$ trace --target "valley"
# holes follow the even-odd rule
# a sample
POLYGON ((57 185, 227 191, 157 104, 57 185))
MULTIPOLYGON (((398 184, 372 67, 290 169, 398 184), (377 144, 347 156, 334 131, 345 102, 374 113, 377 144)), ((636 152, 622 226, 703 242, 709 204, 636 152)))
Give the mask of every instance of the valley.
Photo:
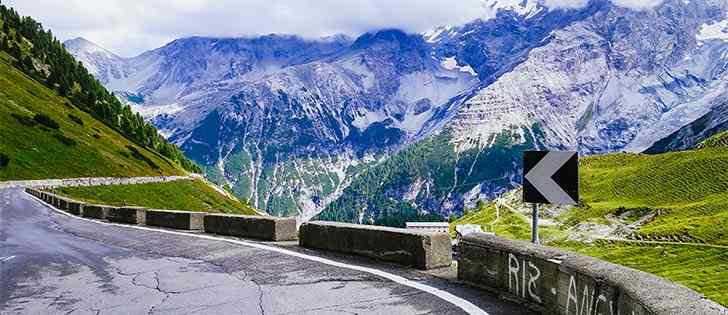
MULTIPOLYGON (((500 150, 516 152, 524 148, 576 150, 584 154, 644 151, 698 119, 716 121, 726 97, 725 72, 727 42, 719 36, 709 36, 712 24, 722 22, 728 9, 722 1, 700 0, 688 4, 678 0, 668 0, 653 10, 631 10, 604 0, 594 0, 579 10, 544 10, 542 4, 531 0, 511 6, 495 7, 496 15, 461 25, 444 26, 416 35, 392 28, 370 32, 354 38, 343 35, 314 39, 279 34, 236 38, 193 37, 177 39, 164 46, 126 59, 80 37, 65 43, 70 52, 90 68, 103 84, 141 113, 204 168, 207 175, 221 185, 229 185, 236 195, 262 210, 279 216, 296 215, 301 222, 317 216, 363 223, 387 220, 379 213, 406 212, 435 217, 458 216, 477 199, 490 199, 520 183, 520 159, 498 161, 494 170, 479 170, 500 150), (432 141, 454 158, 437 168, 459 175, 434 180, 409 176, 404 181, 383 184, 388 197, 398 200, 385 212, 377 196, 362 194, 367 169, 383 169, 407 159, 409 147, 430 146, 432 141), (331 214, 339 209, 351 206, 353 198, 365 215, 331 214)), ((710 126, 690 140, 693 144, 723 129, 710 126)), ((682 137, 669 147, 689 141, 682 137)))

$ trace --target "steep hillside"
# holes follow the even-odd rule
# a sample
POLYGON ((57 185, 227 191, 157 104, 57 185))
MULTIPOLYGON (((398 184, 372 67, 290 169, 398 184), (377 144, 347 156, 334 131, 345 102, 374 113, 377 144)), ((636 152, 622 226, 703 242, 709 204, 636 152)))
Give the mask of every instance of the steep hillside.
POLYGON ((250 206, 235 199, 229 198, 215 190, 202 180, 181 180, 164 183, 126 185, 71 187, 58 188, 57 192, 75 199, 97 204, 112 205, 118 206, 127 205, 139 206, 156 209, 176 209, 194 211, 216 212, 255 215, 256 213, 250 206))
POLYGON ((636 229, 630 238, 668 239, 702 243, 728 245, 728 173, 728 150, 724 147, 711 147, 698 150, 669 153, 654 156, 619 154, 588 158, 583 165, 581 190, 585 206, 574 209, 565 216, 571 220, 582 222, 589 219, 604 218, 608 213, 617 216, 629 211, 646 213, 654 212, 656 216, 636 229))
POLYGON ((676 131, 670 135, 660 140, 643 152, 649 154, 662 153, 670 151, 674 151, 692 149, 698 145, 704 140, 712 136, 728 129, 728 102, 723 102, 698 119, 676 131))
POLYGON ((317 216, 317 219, 396 226, 403 226, 406 221, 440 221, 445 218, 458 213, 453 210, 464 205, 471 205, 481 198, 481 193, 486 192, 491 196, 503 192, 505 187, 513 186, 519 181, 513 171, 520 164, 522 151, 540 146, 542 138, 535 125, 533 134, 521 129, 506 130, 488 140, 491 145, 490 149, 486 151, 471 149, 462 150, 453 143, 451 132, 446 130, 440 134, 425 139, 396 153, 391 157, 365 170, 344 191, 342 195, 317 216))
MULTIPOLYGON (((12 9, 0 4, 0 51, 4 53, 4 61, 6 69, 3 74, 9 76, 17 76, 16 69, 26 75, 23 79, 6 86, 16 88, 6 100, 10 103, 24 102, 25 110, 9 106, 5 110, 18 111, 14 117, 16 122, 27 127, 35 127, 33 121, 51 130, 60 130, 60 115, 64 116, 62 121, 69 121, 80 126, 85 125, 84 121, 99 121, 117 132, 117 137, 123 137, 142 147, 159 155, 159 159, 167 159, 168 168, 183 168, 190 171, 200 171, 199 167, 186 158, 179 149, 159 136, 154 126, 144 121, 140 115, 134 114, 128 106, 123 106, 116 97, 110 93, 88 72, 84 66, 73 58, 53 35, 30 17, 22 17, 12 9), (89 114, 82 117, 74 113, 68 113, 69 108, 89 114), (19 100, 14 99, 24 97, 23 93, 30 93, 35 99, 19 100), (32 93, 33 90, 44 90, 42 94, 32 93), (31 106, 35 106, 35 112, 27 109, 31 106), (33 115, 30 121, 26 115, 33 115), (63 98, 52 98, 57 95, 63 98), (42 86, 48 89, 38 88, 42 86)), ((105 150, 119 151, 143 161, 155 170, 161 167, 156 162, 145 156, 139 148, 127 149, 110 147, 105 150)), ((69 147, 77 145, 82 140, 62 135, 65 130, 53 132, 53 136, 69 147)), ((15 136, 21 135, 23 129, 18 129, 15 136)), ((92 167, 87 173, 92 172, 93 165, 83 165, 83 167, 92 167)), ((119 163, 115 168, 126 167, 119 163)), ((58 169, 58 172, 69 172, 58 169)), ((94 134, 91 130, 86 134, 94 134)))
MULTIPOLYGON (((249 200, 255 206, 278 215, 298 214, 306 220, 339 194, 356 173, 358 167, 402 146, 449 97, 477 82, 477 78, 471 74, 442 67, 438 60, 432 58, 430 49, 421 37, 396 30, 385 30, 362 36, 334 56, 318 55, 321 60, 309 60, 302 64, 285 64, 262 77, 242 77, 216 82, 213 89, 204 89, 183 98, 184 111, 158 116, 154 122, 171 133, 170 140, 180 144, 188 155, 208 168, 209 173, 224 183, 229 183, 238 196, 249 200)), ((179 40, 173 49, 185 49, 190 41, 213 41, 217 50, 239 42, 256 41, 243 39, 224 41, 195 38, 179 40)), ((310 44, 298 42, 301 49, 310 44)), ((284 39, 270 38, 273 43, 284 39)))
POLYGON ((724 131, 716 134, 703 141, 699 144, 697 146, 698 149, 711 148, 719 149, 720 148, 724 148, 728 147, 728 131, 724 131))
MULTIPOLYGON (((682 1, 670 0, 651 10, 634 11, 603 1, 591 1, 589 6, 577 11, 581 18, 554 30, 528 51, 521 62, 489 83, 485 81, 460 98, 454 99, 445 106, 446 110, 427 123, 431 135, 445 129, 451 136, 448 145, 457 149, 456 155, 488 156, 489 152, 510 146, 524 148, 525 139, 534 139, 539 148, 576 150, 589 154, 620 151, 640 151, 657 140, 698 118, 724 100, 728 90, 726 70, 728 42, 707 36, 706 26, 724 20, 728 13, 727 3, 708 0, 693 1, 688 4, 682 1), (518 134, 512 143, 493 142, 507 130, 518 134)), ((447 216, 451 213, 460 213, 468 204, 469 196, 490 198, 520 182, 520 159, 514 159, 512 165, 495 173, 497 177, 483 178, 478 181, 457 181, 464 186, 443 199, 417 203, 416 210, 447 216), (511 177, 512 181, 498 180, 511 177), (494 188, 492 182, 501 184, 494 188)), ((407 200, 406 195, 427 195, 429 186, 418 187, 410 184, 417 179, 382 184, 391 192, 387 195, 395 200, 407 200)), ((445 41, 460 33, 459 28, 452 28, 447 35, 431 35, 433 41, 445 41)), ((379 196, 370 194, 364 204, 372 205, 379 196)), ((482 168, 490 168, 489 162, 474 166, 475 174, 482 168)), ((382 209, 369 207, 356 210, 375 213, 382 209)), ((339 199, 363 198, 349 196, 348 190, 339 199)), ((496 29, 506 31, 511 29, 497 23, 496 29)), ((537 15, 526 15, 525 20, 536 19, 537 15)), ((514 17, 504 12, 501 17, 514 17)))
POLYGON ((15 60, 4 52, 0 52, 0 132, 0 175, 0 180, 60 178, 94 176, 124 176, 174 175, 186 173, 180 166, 159 154, 136 144, 74 105, 67 99, 59 96, 12 66, 15 60))
MULTIPOLYGON (((572 208, 545 208, 541 210, 547 219, 553 220, 573 236, 588 228, 588 224, 599 225, 604 228, 602 236, 635 239, 676 241, 705 244, 728 245, 728 147, 721 145, 724 136, 708 139, 702 149, 651 155, 620 153, 583 158, 580 167, 580 205, 572 208), (629 226, 642 218, 638 225, 629 226)), ((520 213, 530 213, 530 208, 523 204, 519 195, 509 194, 500 199, 520 213)), ((455 223, 460 224, 479 220, 472 212, 455 223)))
MULTIPOLYGON (((669 278, 693 288, 724 305, 728 304, 728 254, 728 159, 728 149, 725 145, 725 133, 704 141, 697 150, 650 155, 620 153, 584 158, 580 166, 580 204, 572 208, 542 207, 541 238, 549 245, 574 250, 669 278)), ((529 207, 520 201, 520 191, 504 195, 499 201, 500 220, 495 220, 496 204, 482 205, 452 223, 452 228, 460 224, 480 224, 483 229, 504 237, 526 239, 530 237, 529 207)))

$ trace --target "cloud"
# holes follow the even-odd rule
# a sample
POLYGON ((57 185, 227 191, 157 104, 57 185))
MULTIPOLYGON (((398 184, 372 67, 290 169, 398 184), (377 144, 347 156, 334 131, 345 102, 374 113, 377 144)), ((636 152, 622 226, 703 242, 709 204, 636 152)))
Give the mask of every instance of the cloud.
MULTIPOLYGON (((340 33, 356 36, 364 32, 384 28, 399 28, 411 32, 422 32, 441 25, 458 25, 480 18, 489 18, 486 8, 479 0, 344 0, 177 0, 173 1, 155 0, 2 0, 5 4, 15 8, 23 15, 30 15, 47 27, 61 40, 81 36, 123 56, 132 56, 147 50, 159 47, 177 38, 191 36, 239 37, 273 33, 295 34, 308 38, 314 38, 340 33)), ((528 0, 537 1, 553 9, 572 9, 584 7, 590 0, 528 0)), ((659 5, 663 0, 610 0, 616 5, 633 9, 641 10, 659 5)), ((485 0, 503 5, 520 5, 522 0, 485 0)))
POLYGON ((3 0, 5 4, 15 8, 23 15, 30 15, 52 31, 61 40, 81 36, 124 56, 136 55, 142 51, 158 47, 176 38, 195 35, 236 37, 273 33, 295 34, 310 38, 342 33, 355 36, 367 31, 390 27, 400 28, 410 32, 422 32, 439 25, 465 23, 479 17, 482 9, 479 0, 460 0, 454 1, 432 0, 258 0, 98 0, 94 1, 80 0, 3 0))
POLYGON ((653 8, 661 4, 664 0, 611 0, 615 5, 635 10, 643 10, 653 8))
MULTIPOLYGON (((643 10, 652 8, 657 6, 661 4, 664 0, 610 0, 614 5, 631 9, 636 10, 643 10)), ((585 7, 589 2, 591 0, 540 0, 542 4, 550 8, 555 9, 576 9, 585 7)))
POLYGON ((585 7, 588 4, 589 0, 544 0, 542 4, 550 8, 557 9, 576 9, 585 7))

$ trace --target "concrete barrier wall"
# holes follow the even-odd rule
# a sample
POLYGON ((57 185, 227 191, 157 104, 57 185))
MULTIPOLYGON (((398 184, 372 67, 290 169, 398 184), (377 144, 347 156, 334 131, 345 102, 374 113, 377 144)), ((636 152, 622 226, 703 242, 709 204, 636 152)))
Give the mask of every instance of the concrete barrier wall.
POLYGON ((296 239, 297 232, 295 218, 282 218, 263 216, 240 216, 220 214, 211 215, 204 212, 150 209, 142 207, 115 207, 111 206, 87 204, 33 188, 25 188, 26 192, 37 197, 55 208, 67 211, 75 215, 98 219, 106 219, 112 222, 131 224, 137 224, 189 230, 204 230, 205 222, 208 222, 209 228, 205 231, 225 235, 251 237, 276 241, 296 239), (206 220, 206 216, 213 216, 206 220))
POLYGON ((386 227, 331 222, 313 221, 301 225, 299 236, 301 246, 318 249, 354 254, 397 263, 422 269, 430 269, 450 266, 452 262, 452 248, 449 235, 445 233, 428 232, 386 227))
POLYGON ((458 264, 458 278, 463 281, 501 294, 508 299, 519 301, 544 314, 636 315, 647 314, 728 314, 728 310, 694 291, 656 276, 636 270, 559 250, 538 246, 526 242, 506 240, 482 233, 471 233, 461 240, 461 258, 458 264))
POLYGON ((204 218, 204 228, 205 232, 232 236, 257 238, 265 240, 277 241, 292 240, 296 239, 296 222, 295 218, 282 218, 267 216, 253 216, 237 215, 215 214, 207 214, 204 218))
POLYGON ((67 211, 72 214, 77 215, 82 215, 83 208, 85 204, 81 202, 66 198, 67 207, 67 211))
POLYGON ((202 212, 179 211, 173 210, 164 210, 148 209, 146 212, 146 224, 150 226, 168 227, 169 228, 189 230, 203 230, 204 228, 203 224, 206 213, 202 212))
POLYGON ((113 222, 129 224, 139 224, 144 225, 146 221, 146 209, 141 207, 111 207, 109 211, 107 218, 109 221, 113 222))
POLYGON ((56 208, 58 209, 65 210, 61 208, 61 199, 57 196, 52 194, 51 197, 51 205, 56 208))
POLYGON ((110 206, 100 205, 92 205, 88 204, 83 206, 82 216, 89 218, 101 219, 102 220, 107 219, 110 211, 114 207, 110 206))

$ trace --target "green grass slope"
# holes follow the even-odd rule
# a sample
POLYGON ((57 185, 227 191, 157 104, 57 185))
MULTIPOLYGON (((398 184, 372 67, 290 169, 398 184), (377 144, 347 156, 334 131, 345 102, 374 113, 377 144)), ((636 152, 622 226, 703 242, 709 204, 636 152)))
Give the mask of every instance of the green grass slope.
MULTIPOLYGON (((470 210, 462 217, 453 222, 450 227, 450 232, 451 236, 455 237, 455 227, 459 224, 479 224, 484 232, 491 232, 501 237, 512 239, 529 240, 531 236, 530 219, 522 214, 514 212, 505 207, 501 207, 498 210, 493 203, 486 205, 482 205, 478 208, 470 210)), ((539 232, 541 240, 547 242, 551 240, 558 240, 563 238, 566 233, 556 227, 545 227, 541 226, 539 232)))
POLYGON ((30 78, 12 66, 12 57, 0 51, 0 115, 0 180, 35 179, 98 176, 134 176, 177 175, 186 173, 181 167, 164 157, 133 143, 123 136, 76 107, 69 101, 30 78), (33 119, 40 114, 51 119, 33 119))
POLYGON ((606 241, 600 241, 590 245, 572 242, 566 242, 556 245, 562 248, 654 274, 684 285, 703 294, 710 299, 725 306, 728 306, 728 247, 713 247, 700 245, 682 244, 659 244, 606 241))
MULTIPOLYGON (((662 276, 687 286, 724 305, 728 305, 728 147, 725 140, 728 134, 720 134, 703 141, 698 150, 649 155, 620 153, 583 158, 580 167, 580 193, 582 199, 580 205, 556 217, 557 226, 541 228, 541 237, 548 245, 578 252, 662 276), (652 241, 620 240, 601 240, 588 244, 566 240, 569 229, 580 223, 607 223, 605 216, 621 214, 629 210, 643 214, 654 211, 658 213, 656 217, 636 230, 633 238, 652 241)), ((484 230, 491 231, 502 237, 526 240, 530 238, 530 221, 526 218, 515 218, 501 209, 501 221, 495 221, 495 206, 484 205, 455 221, 452 226, 469 223, 481 225, 484 230)))
POLYGON ((171 182, 129 185, 76 187, 66 187, 57 189, 57 192, 75 199, 97 204, 102 204, 119 206, 124 205, 140 206, 150 208, 229 213, 255 215, 256 213, 251 207, 235 199, 231 199, 217 191, 201 180, 180 180, 171 182))
POLYGON ((657 155, 614 154, 588 158, 581 164, 581 190, 584 206, 574 208, 567 214, 566 221, 581 221, 603 218, 608 212, 613 214, 626 209, 646 209, 659 211, 660 215, 637 231, 638 235, 648 238, 677 238, 691 242, 728 245, 728 148, 719 147, 690 151, 676 152, 657 155))
POLYGON ((714 135, 708 138, 702 142, 696 147, 699 149, 712 148, 716 149, 723 148, 728 148, 728 130, 714 135))

